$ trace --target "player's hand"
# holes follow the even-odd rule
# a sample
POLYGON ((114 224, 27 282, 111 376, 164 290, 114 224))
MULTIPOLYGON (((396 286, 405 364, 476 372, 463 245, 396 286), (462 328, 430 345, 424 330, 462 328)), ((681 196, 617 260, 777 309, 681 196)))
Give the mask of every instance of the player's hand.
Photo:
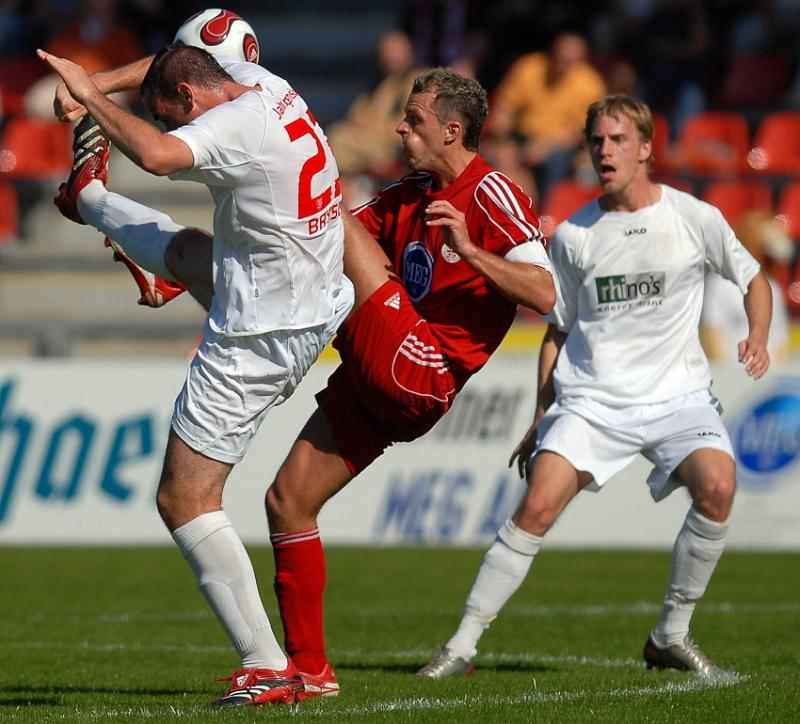
POLYGON ((538 418, 530 427, 512 453, 507 466, 511 467, 516 459, 519 475, 527 480, 530 472, 529 468, 531 457, 536 445, 538 418))
POLYGON ((748 375, 752 377, 756 380, 760 379, 768 370, 770 363, 770 359, 767 349, 765 340, 751 336, 738 343, 739 362, 745 365, 745 369, 748 375))
POLYGON ((62 79, 57 86, 53 105, 55 117, 60 121, 69 122, 73 122, 78 120, 85 115, 87 111, 85 107, 73 98, 62 79))
POLYGON ((425 210, 427 226, 437 226, 442 227, 449 247, 463 258, 468 256, 478 248, 470 239, 467 229, 465 215, 454 207, 450 202, 443 200, 435 200, 425 210))
POLYGON ((50 66, 53 71, 60 75, 69 93, 75 101, 82 104, 87 96, 94 92, 100 92, 83 67, 64 58, 59 57, 38 49, 37 56, 50 66))

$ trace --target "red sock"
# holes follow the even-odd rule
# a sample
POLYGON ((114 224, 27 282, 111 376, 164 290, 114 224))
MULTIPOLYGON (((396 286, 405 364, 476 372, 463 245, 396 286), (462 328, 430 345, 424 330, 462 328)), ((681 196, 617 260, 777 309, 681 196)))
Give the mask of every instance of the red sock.
POLYGON ((326 570, 325 557, 318 528, 309 530, 271 535, 276 571, 274 584, 284 630, 286 652, 300 671, 317 674, 327 665, 328 661, 325 651, 323 624, 323 595, 326 582, 326 570))

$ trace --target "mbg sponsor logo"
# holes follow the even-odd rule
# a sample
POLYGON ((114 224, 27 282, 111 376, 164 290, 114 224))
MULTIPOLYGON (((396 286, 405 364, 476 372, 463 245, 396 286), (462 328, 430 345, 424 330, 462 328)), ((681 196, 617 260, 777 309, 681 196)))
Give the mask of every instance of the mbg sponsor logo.
POLYGON ((429 469, 411 473, 396 471, 390 475, 385 495, 376 517, 372 532, 376 540, 388 542, 446 542, 461 539, 488 539, 495 534, 503 522, 512 515, 525 488, 523 481, 509 471, 499 472, 488 492, 484 492, 482 481, 474 471, 433 467, 429 469))
POLYGON ((418 302, 426 296, 431 288, 433 268, 433 257, 423 243, 416 241, 406 247, 403 254, 403 278, 406 289, 412 302, 418 302))
POLYGON ((637 300, 663 296, 665 285, 665 272, 643 272, 645 273, 616 275, 595 278, 598 304, 605 304, 636 301, 637 300))
POLYGON ((741 484, 750 489, 768 489, 782 480, 786 482, 796 479, 796 475, 788 475, 800 461, 800 377, 781 379, 765 394, 751 402, 732 427, 732 436, 738 469, 738 477, 741 484))
POLYGON ((21 497, 36 498, 40 503, 53 505, 76 504, 91 493, 116 503, 125 504, 154 494, 155 477, 152 473, 142 479, 140 465, 147 461, 154 465, 163 454, 164 421, 152 414, 138 413, 110 422, 103 422, 80 410, 67 413, 60 418, 46 423, 37 414, 19 408, 14 398, 18 383, 14 378, 0 381, 0 532, 12 516, 15 505, 21 497))

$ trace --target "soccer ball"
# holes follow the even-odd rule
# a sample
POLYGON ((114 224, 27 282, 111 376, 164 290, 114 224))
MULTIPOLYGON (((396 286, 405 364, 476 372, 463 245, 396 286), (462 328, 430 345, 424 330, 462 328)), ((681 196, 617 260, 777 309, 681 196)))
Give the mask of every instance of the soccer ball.
POLYGON ((259 59, 259 45, 254 31, 249 23, 233 12, 217 8, 210 8, 197 13, 184 22, 177 31, 173 42, 202 48, 216 56, 223 56, 242 61, 257 63, 259 59))

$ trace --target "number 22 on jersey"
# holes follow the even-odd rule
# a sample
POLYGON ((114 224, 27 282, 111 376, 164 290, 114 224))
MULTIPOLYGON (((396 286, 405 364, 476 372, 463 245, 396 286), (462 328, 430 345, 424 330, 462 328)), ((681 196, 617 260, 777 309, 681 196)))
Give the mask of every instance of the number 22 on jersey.
POLYGON ((307 111, 308 118, 300 117, 283 126, 292 142, 309 135, 315 142, 316 152, 303 163, 298 179, 298 220, 308 219, 308 232, 313 235, 320 232, 330 222, 340 216, 340 203, 330 206, 333 199, 340 197, 341 193, 340 179, 337 174, 333 187, 329 186, 316 196, 312 193, 312 181, 314 176, 325 169, 326 161, 325 148, 314 127, 316 122, 311 113, 307 111))

